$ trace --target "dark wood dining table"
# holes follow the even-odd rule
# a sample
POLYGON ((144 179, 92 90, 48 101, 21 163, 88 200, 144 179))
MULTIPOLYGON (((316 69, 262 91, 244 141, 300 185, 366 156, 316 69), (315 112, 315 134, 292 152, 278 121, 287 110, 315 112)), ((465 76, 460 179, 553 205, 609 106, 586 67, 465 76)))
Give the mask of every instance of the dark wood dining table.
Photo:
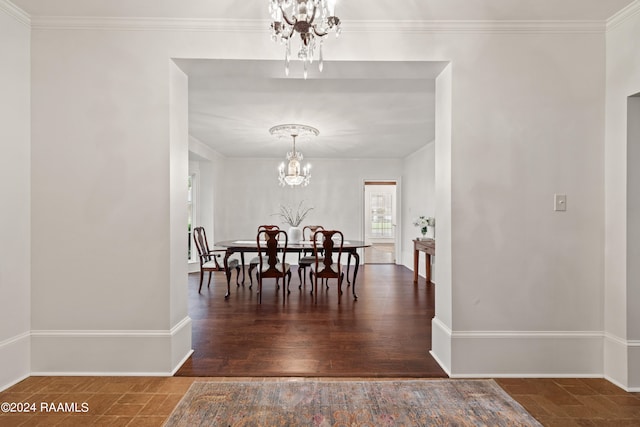
MULTIPOLYGON (((258 249, 256 239, 239 239, 237 240, 231 240, 216 242, 215 247, 225 248, 224 265, 225 271, 228 271, 228 260, 231 255, 235 253, 239 253, 242 266, 242 281, 244 284, 245 274, 245 266, 244 253, 257 253, 258 249)), ((356 250, 371 246, 363 241, 345 239, 343 243, 343 253, 348 253, 347 262, 347 272, 346 277, 348 285, 352 285, 352 292, 355 300, 357 298, 355 287, 357 275, 360 263, 360 256, 356 250), (352 281, 349 280, 349 273, 352 256, 354 260, 354 265, 352 281)), ((302 241, 298 243, 288 243, 286 253, 300 253, 306 251, 310 251, 313 247, 313 241, 302 241)), ((227 293, 225 297, 230 296, 230 273, 227 277, 227 293)))

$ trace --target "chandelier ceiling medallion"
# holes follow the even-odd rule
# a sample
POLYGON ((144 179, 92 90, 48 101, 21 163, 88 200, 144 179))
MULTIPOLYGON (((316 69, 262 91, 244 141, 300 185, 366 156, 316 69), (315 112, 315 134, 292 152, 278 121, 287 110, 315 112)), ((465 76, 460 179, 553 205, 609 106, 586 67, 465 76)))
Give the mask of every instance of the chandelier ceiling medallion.
POLYGON ((314 136, 318 136, 320 131, 310 126, 298 124, 284 124, 272 127, 269 131, 272 135, 279 137, 293 137, 293 147, 292 151, 287 153, 287 164, 281 163, 278 169, 278 175, 279 183, 282 187, 288 185, 292 187, 299 186, 304 186, 308 185, 311 177, 310 170, 311 166, 308 164, 302 168, 301 163, 304 155, 296 150, 296 138, 301 138, 314 136))
POLYGON ((340 20, 335 14, 335 0, 269 0, 269 9, 273 22, 271 23, 272 35, 274 41, 280 40, 285 46, 285 74, 289 75, 289 66, 291 55, 291 39, 296 33, 300 35, 301 47, 297 55, 304 65, 304 76, 306 80, 308 64, 313 63, 316 46, 316 38, 319 39, 318 46, 319 56, 318 60, 320 73, 323 68, 323 56, 322 47, 324 39, 330 31, 335 29, 336 37, 341 33, 340 20))

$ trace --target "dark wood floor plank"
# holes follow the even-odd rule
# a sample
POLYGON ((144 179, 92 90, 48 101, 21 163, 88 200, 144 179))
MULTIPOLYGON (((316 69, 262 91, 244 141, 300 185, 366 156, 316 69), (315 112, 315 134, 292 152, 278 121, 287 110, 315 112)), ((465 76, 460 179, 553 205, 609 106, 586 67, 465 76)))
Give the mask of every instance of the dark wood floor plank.
POLYGON ((311 293, 310 283, 300 289, 295 271, 288 296, 283 299, 282 288, 277 291, 273 280, 264 281, 262 305, 258 305, 257 286, 232 287, 232 295, 225 300, 226 284, 223 272, 214 273, 210 288, 197 293, 199 278, 197 273, 189 276, 189 314, 192 320, 194 354, 178 371, 177 376, 315 376, 338 377, 446 377, 445 373, 429 353, 431 338, 431 321, 434 315, 435 285, 413 284, 413 273, 405 267, 393 265, 363 265, 359 271, 357 287, 358 301, 353 300, 351 287, 343 283, 343 295, 338 295, 336 281, 329 281, 329 289, 319 283, 317 301, 311 293))

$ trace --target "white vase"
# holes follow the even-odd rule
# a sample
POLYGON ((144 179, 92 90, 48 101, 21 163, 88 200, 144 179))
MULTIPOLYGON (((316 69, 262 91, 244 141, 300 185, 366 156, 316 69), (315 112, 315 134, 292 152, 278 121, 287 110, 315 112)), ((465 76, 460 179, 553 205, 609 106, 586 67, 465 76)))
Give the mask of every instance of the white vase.
POLYGON ((298 227, 290 227, 288 230, 288 239, 289 243, 300 243, 302 240, 302 229, 298 227))

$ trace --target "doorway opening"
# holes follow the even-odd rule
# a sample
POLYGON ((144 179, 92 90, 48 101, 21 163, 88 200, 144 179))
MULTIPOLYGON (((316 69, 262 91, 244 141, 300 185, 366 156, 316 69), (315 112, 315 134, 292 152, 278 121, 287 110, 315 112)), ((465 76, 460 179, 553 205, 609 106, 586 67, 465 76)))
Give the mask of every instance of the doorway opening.
POLYGON ((364 259, 365 264, 396 264, 397 230, 397 185, 396 180, 390 181, 364 181, 364 235, 365 243, 372 246, 365 248, 364 259))

